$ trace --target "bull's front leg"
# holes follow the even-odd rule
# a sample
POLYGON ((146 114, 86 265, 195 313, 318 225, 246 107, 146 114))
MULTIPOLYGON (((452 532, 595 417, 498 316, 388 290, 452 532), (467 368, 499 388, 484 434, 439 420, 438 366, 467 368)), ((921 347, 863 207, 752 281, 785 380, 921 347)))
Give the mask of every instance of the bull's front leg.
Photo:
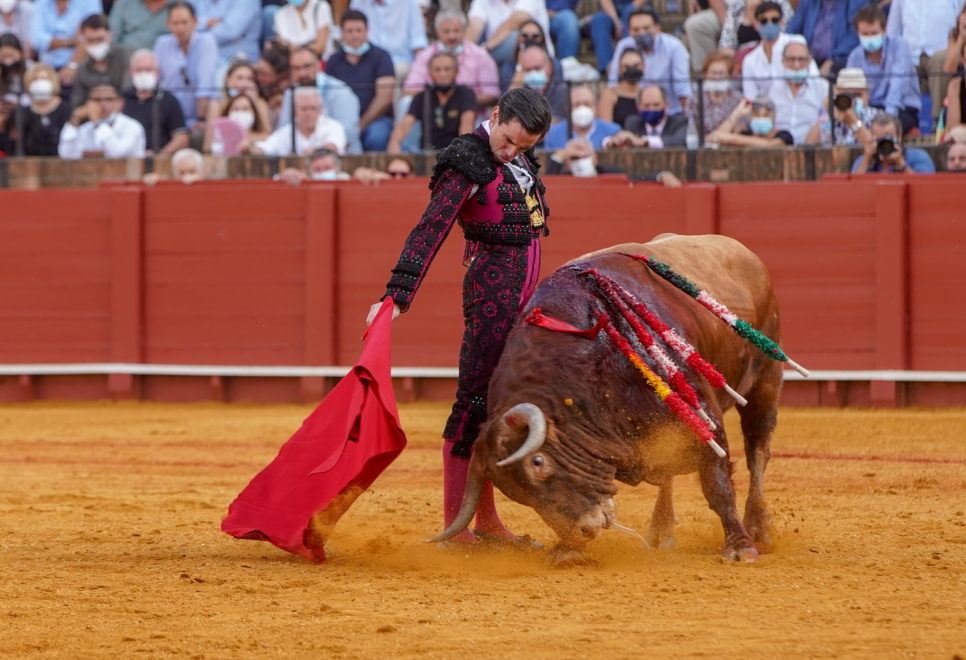
POLYGON ((658 495, 652 515, 650 524, 645 536, 647 544, 652 548, 663 550, 671 550, 675 546, 676 540, 674 533, 674 526, 677 522, 673 506, 673 477, 669 477, 664 483, 660 484, 658 495))
MULTIPOLYGON (((737 510, 734 485, 731 474, 731 464, 728 457, 720 458, 711 454, 705 461, 699 471, 702 489, 711 509, 717 513, 721 520, 725 535, 725 545, 722 551, 723 558, 732 561, 753 562, 758 560, 759 554, 757 548, 745 529, 737 510)), ((723 447, 727 447, 722 437, 719 442, 723 447)), ((709 448, 707 453, 712 454, 709 448)))

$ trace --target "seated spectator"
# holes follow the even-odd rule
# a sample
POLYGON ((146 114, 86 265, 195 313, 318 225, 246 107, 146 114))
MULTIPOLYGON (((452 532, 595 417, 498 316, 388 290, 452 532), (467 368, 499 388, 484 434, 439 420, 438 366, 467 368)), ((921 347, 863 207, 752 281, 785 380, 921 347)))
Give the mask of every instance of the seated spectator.
POLYGON ((321 57, 328 57, 334 50, 330 33, 333 22, 332 10, 327 0, 296 0, 296 2, 288 2, 274 13, 273 26, 276 42, 291 50, 300 47, 307 47, 321 57))
POLYGON ((208 34, 215 38, 218 47, 219 64, 226 65, 232 60, 242 56, 250 62, 255 62, 259 57, 259 45, 262 29, 260 0, 195 0, 200 33, 208 34))
POLYGON ((643 87, 642 81, 644 74, 644 60, 639 51, 634 48, 628 48, 623 51, 619 59, 618 82, 615 86, 607 87, 601 92, 599 108, 599 116, 602 120, 611 121, 622 127, 627 117, 637 114, 637 100, 643 87))
POLYGON ((10 101, 2 98, 8 94, 16 95, 23 92, 23 77, 26 71, 27 62, 20 39, 12 33, 0 34, 0 99, 5 103, 10 101))
POLYGON ((271 126, 263 123, 254 103, 250 97, 243 94, 230 99, 222 111, 221 117, 212 122, 217 126, 219 121, 230 120, 243 130, 244 138, 234 146, 233 154, 226 151, 226 155, 247 154, 255 143, 266 139, 271 133, 271 126))
MULTIPOLYGON (((520 56, 525 49, 531 46, 538 46, 546 50, 547 46, 547 38, 539 24, 534 21, 528 21, 521 25, 517 34, 517 47, 513 56, 500 64, 499 69, 501 87, 505 92, 509 87, 518 66, 520 56)), ((562 70, 558 62, 554 61, 554 67, 562 74, 562 70)))
POLYGON ((899 118, 902 124, 904 134, 918 127, 922 100, 919 90, 919 85, 906 42, 899 36, 885 35, 886 17, 876 5, 867 5, 855 15, 855 23, 861 44, 852 51, 847 60, 847 67, 862 69, 870 86, 869 100, 871 105, 899 118))
POLYGON ((133 50, 130 46, 112 43, 112 36, 110 32, 107 17, 99 13, 88 17, 82 21, 80 30, 87 56, 78 67, 71 92, 71 105, 75 108, 86 102, 90 90, 96 85, 109 84, 118 89, 125 89, 130 86, 130 76, 129 72, 130 60, 133 50))
POLYGON ((344 129, 338 122, 323 115, 321 99, 315 87, 300 87, 295 91, 296 127, 294 134, 290 125, 280 127, 266 139, 255 143, 252 152, 276 157, 291 154, 307 155, 319 149, 325 148, 339 154, 344 153, 347 142, 344 129))
POLYGON ((203 131, 203 122, 207 114, 209 99, 218 97, 215 76, 218 65, 218 48, 214 37, 210 34, 195 33, 198 22, 193 5, 186 0, 173 0, 168 6, 167 24, 171 34, 159 36, 153 49, 159 66, 161 88, 173 93, 181 105, 187 127, 191 129, 200 122, 203 131))
MULTIPOLYGON (((734 0, 727 11, 717 48, 722 52, 735 57, 736 62, 740 62, 742 54, 753 48, 761 39, 755 19, 755 14, 762 0, 734 0)), ((789 0, 777 0, 781 13, 783 22, 787 25, 792 19, 795 12, 789 0)))
MULTIPOLYGON (((53 68, 44 64, 36 64, 25 73, 23 84, 29 96, 30 102, 29 108, 25 108, 23 124, 24 153, 28 156, 57 156, 61 132, 70 119, 72 110, 68 102, 62 101, 60 94, 61 90, 59 78, 53 68)), ((15 128, 12 115, 7 125, 10 132, 15 128)))
POLYGON ((777 130, 775 123, 775 106, 769 97, 758 97, 754 102, 743 99, 731 114, 707 139, 710 144, 719 146, 742 147, 781 147, 794 145, 794 138, 789 132, 777 130))
POLYGON ((318 181, 343 181, 351 178, 348 174, 342 171, 342 161, 338 154, 332 150, 325 148, 321 148, 311 153, 308 159, 308 174, 297 168, 286 168, 274 179, 283 181, 290 185, 297 186, 307 179, 318 181))
MULTIPOLYGON (((574 138, 585 141, 595 150, 603 148, 602 143, 604 139, 612 136, 619 132, 621 127, 615 123, 599 119, 597 115, 597 103, 593 90, 585 86, 574 86, 571 91, 571 123, 574 138)), ((567 122, 559 122, 552 125, 545 138, 544 147, 549 150, 563 149, 568 142, 567 131, 567 122)))
POLYGON ((159 88, 159 72, 156 59, 152 51, 142 48, 133 54, 130 61, 130 75, 134 89, 124 92, 124 114, 138 121, 144 129, 148 147, 146 155, 170 155, 188 146, 189 138, 181 106, 173 95, 159 88), (158 124, 155 131, 155 116, 158 124))
POLYGON ((554 45, 557 59, 563 59, 569 57, 577 57, 580 43, 580 27, 576 11, 578 0, 547 0, 546 5, 549 18, 549 32, 554 45))
POLYGON ((966 172, 966 144, 955 142, 950 145, 947 153, 946 170, 949 172, 966 172))
MULTIPOLYGON (((742 95, 735 86, 732 77, 734 69, 734 61, 732 57, 719 51, 714 51, 707 54, 702 67, 702 74, 704 78, 703 91, 704 134, 709 136, 732 113, 742 99, 742 95)), ((697 124, 700 119, 697 98, 692 96, 686 105, 685 114, 697 124)))
POLYGON ((871 121, 881 110, 870 105, 868 101, 868 86, 864 75, 860 69, 845 68, 839 72, 833 93, 835 104, 832 109, 834 125, 829 122, 828 108, 823 109, 818 122, 806 138, 806 143, 819 143, 823 146, 832 146, 831 131, 835 132, 835 145, 851 146, 858 144, 866 144, 871 138, 871 121))
POLYGON ((658 15, 651 9, 635 9, 629 16, 629 36, 618 42, 615 57, 608 67, 608 84, 612 86, 618 83, 618 66, 623 51, 628 48, 635 47, 641 52, 644 60, 644 83, 662 86, 669 100, 669 113, 674 114, 683 112, 683 108, 692 94, 690 80, 690 65, 688 51, 678 39, 661 31, 658 15))
POLYGON ((32 2, 23 0, 8 0, 0 3, 0 35, 11 34, 18 39, 26 59, 33 59, 33 50, 30 45, 30 26, 34 8, 32 2))
POLYGON ((284 94, 289 84, 291 71, 289 62, 290 52, 286 47, 276 43, 267 44, 262 52, 261 57, 253 66, 260 96, 265 99, 269 107, 270 119, 273 125, 277 125, 284 94))
POLYGON ((814 59, 822 75, 827 76, 831 73, 836 73, 845 66, 849 54, 859 43, 853 20, 859 9, 868 4, 870 0, 800 0, 793 18, 787 24, 786 33, 802 35, 808 44, 814 59))
POLYGON ((400 81, 405 80, 413 61, 414 55, 428 46, 425 25, 421 10, 416 0, 395 0, 388 2, 381 0, 351 0, 350 9, 363 13, 368 18, 368 37, 371 44, 380 48, 389 53, 393 63, 396 76, 400 81))
POLYGON ((780 131, 784 130, 792 134, 796 144, 803 144, 811 129, 818 121, 828 99, 829 85, 825 78, 809 76, 809 66, 815 66, 806 44, 789 41, 781 55, 784 66, 784 81, 772 85, 769 96, 774 102, 776 112, 775 127, 780 131))
POLYGON ((407 158, 400 156, 395 156, 388 161, 385 172, 374 168, 362 167, 357 168, 352 174, 352 178, 361 182, 365 185, 373 185, 378 186, 381 181, 397 180, 401 180, 409 178, 413 176, 413 165, 407 158))
POLYGON ((638 102, 639 114, 628 117, 622 130, 610 138, 605 138, 602 143, 605 148, 646 147, 654 149, 669 147, 685 146, 688 120, 682 113, 668 114, 669 100, 664 89, 652 84, 642 90, 638 102))
MULTIPOLYGON (((552 153, 547 163, 546 175, 553 175, 570 174, 576 177, 591 178, 603 174, 618 174, 622 173, 619 167, 600 165, 598 161, 598 157, 592 146, 588 141, 578 138, 574 138, 568 142, 561 148, 552 153)), ((653 176, 645 176, 635 180, 659 182, 666 187, 681 187, 682 183, 671 171, 663 171, 653 176)))
POLYGON ((706 0, 699 6, 692 6, 692 11, 682 26, 686 38, 693 72, 698 72, 707 56, 718 49, 718 45, 723 25, 726 19, 729 4, 734 4, 733 1, 729 3, 724 0, 706 0))
POLYGON ((435 31, 439 40, 417 54, 404 84, 403 94, 412 95, 423 90, 430 81, 428 64, 431 57, 439 52, 449 52, 457 57, 459 69, 455 83, 472 88, 476 96, 477 109, 480 115, 488 114, 487 109, 496 105, 501 94, 496 63, 485 50, 473 42, 465 38, 467 17, 461 12, 456 10, 441 10, 435 17, 435 31))
POLYGON ((549 55, 545 49, 539 46, 530 46, 521 53, 516 72, 510 84, 510 89, 525 87, 536 90, 546 97, 550 105, 554 122, 565 120, 567 115, 567 87, 561 76, 555 73, 553 63, 549 55))
POLYGON ((242 95, 248 96, 255 108, 261 126, 270 127, 271 123, 268 103, 259 96, 255 76, 254 68, 246 61, 235 61, 229 68, 225 77, 224 85, 220 99, 210 99, 206 119, 206 125, 203 149, 206 153, 210 150, 211 138, 211 122, 219 117, 224 116, 224 109, 232 99, 242 95))
MULTIPOLYGON (((517 33, 525 22, 532 21, 538 24, 545 35, 549 33, 549 18, 544 0, 472 0, 468 13, 467 38, 476 43, 481 43, 498 64, 515 57, 517 49, 517 33)), ((554 55, 553 43, 549 42, 545 45, 550 55, 554 55)))
POLYGON ((133 50, 146 49, 152 49, 158 37, 168 32, 167 23, 167 10, 168 0, 115 0, 110 11, 109 20, 111 32, 116 43, 128 46, 133 50))
POLYGON ((183 148, 174 153, 171 160, 171 168, 173 177, 178 180, 187 185, 197 182, 204 178, 204 160, 202 154, 196 150, 188 148, 183 148))
POLYGON ((475 95, 471 89, 455 84, 458 62, 455 55, 439 52, 429 60, 430 74, 434 87, 414 96, 408 112, 394 128, 388 144, 389 153, 410 152, 421 152, 423 148, 423 135, 430 135, 429 147, 437 151, 446 147, 458 136, 473 131, 477 110, 475 95))
POLYGON ((935 173, 935 167, 929 155, 923 150, 911 147, 905 147, 901 144, 902 126, 899 119, 888 113, 880 113, 873 119, 871 130, 873 139, 866 144, 863 155, 856 159, 851 170, 853 175, 871 173, 935 173))
MULTIPOLYGON (((951 79, 948 84, 945 102, 946 104, 946 112, 945 125, 947 130, 957 126, 966 124, 966 73, 962 73, 951 79)), ((966 63, 966 42, 965 40, 959 52, 961 62, 966 63)))
POLYGON ((361 113, 359 117, 359 128, 362 146, 365 151, 385 151, 392 130, 393 120, 392 100, 395 83, 395 72, 390 55, 384 50, 368 42, 368 22, 366 16, 359 11, 349 10, 343 14, 341 25, 343 38, 342 48, 331 56, 326 65, 326 73, 348 85, 358 98, 361 113))
POLYGON ((37 54, 40 62, 48 65, 58 71, 63 85, 67 86, 73 83, 75 71, 86 55, 83 47, 77 48, 80 36, 79 31, 81 22, 89 16, 102 13, 102 6, 100 0, 37 0, 33 6, 33 15, 31 19, 29 41, 31 46, 37 54))
MULTIPOLYGON (((783 23, 781 7, 776 2, 766 1, 759 4, 755 12, 755 27, 761 34, 761 43, 745 56, 742 65, 742 89, 745 99, 754 99, 760 96, 769 96, 772 86, 785 79, 785 68, 782 57, 788 43, 807 43, 800 35, 788 35, 782 32, 783 23)), ((818 67, 812 62, 809 66, 808 76, 819 77, 818 67)))
POLYGON ((88 101, 74 110, 69 121, 62 129, 58 151, 59 156, 66 159, 79 159, 86 156, 101 156, 108 158, 144 158, 146 140, 144 130, 140 123, 120 112, 123 107, 123 101, 114 86, 106 84, 95 86, 91 91, 88 101))

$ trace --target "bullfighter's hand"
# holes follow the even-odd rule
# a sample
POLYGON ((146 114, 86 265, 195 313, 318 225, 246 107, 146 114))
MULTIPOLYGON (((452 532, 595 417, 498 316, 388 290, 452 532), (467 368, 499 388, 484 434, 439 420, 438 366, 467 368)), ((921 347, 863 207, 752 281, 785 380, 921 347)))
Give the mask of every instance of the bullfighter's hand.
MULTIPOLYGON (((371 325, 377 313, 382 306, 382 302, 379 302, 372 305, 366 321, 367 326, 371 325)), ((401 314, 401 309, 398 304, 394 303, 392 319, 396 319, 401 314)))

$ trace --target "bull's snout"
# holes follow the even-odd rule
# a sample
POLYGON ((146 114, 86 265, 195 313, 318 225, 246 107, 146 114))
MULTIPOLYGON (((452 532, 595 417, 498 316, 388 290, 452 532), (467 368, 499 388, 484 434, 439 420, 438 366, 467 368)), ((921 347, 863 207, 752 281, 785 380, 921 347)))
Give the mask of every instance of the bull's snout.
POLYGON ((609 499, 603 502, 593 510, 582 515, 577 521, 575 527, 576 534, 584 542, 588 542, 599 536, 602 530, 610 527, 616 518, 616 514, 613 499, 609 499))

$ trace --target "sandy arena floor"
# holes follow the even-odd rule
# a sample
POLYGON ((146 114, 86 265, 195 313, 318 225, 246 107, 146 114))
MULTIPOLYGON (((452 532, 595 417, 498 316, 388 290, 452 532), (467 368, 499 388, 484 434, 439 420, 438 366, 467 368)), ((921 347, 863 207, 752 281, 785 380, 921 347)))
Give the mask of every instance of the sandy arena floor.
MULTIPOLYGON (((779 535, 779 547, 755 566, 719 564, 720 524, 703 500, 694 476, 677 480, 678 546, 670 553, 650 552, 632 536, 608 530, 590 546, 600 566, 559 571, 548 568, 541 556, 443 553, 421 541, 439 530, 441 463, 438 436, 448 409, 435 403, 403 406, 402 418, 411 446, 342 520, 329 544, 329 563, 315 566, 264 543, 234 540, 218 530, 228 504, 298 426, 310 408, 295 406, 109 404, 42 404, 0 407, 0 657, 23 658, 269 658, 639 658, 660 657, 831 658, 966 658, 966 411, 783 410, 766 483, 779 535)), ((645 531, 657 489, 624 487, 616 499, 621 523, 645 531)), ((500 498, 508 525, 551 545, 554 536, 532 512, 500 498)), ((736 472, 742 503, 748 476, 742 465, 736 472)), ((737 416, 727 418, 732 441, 739 448, 737 416)))

